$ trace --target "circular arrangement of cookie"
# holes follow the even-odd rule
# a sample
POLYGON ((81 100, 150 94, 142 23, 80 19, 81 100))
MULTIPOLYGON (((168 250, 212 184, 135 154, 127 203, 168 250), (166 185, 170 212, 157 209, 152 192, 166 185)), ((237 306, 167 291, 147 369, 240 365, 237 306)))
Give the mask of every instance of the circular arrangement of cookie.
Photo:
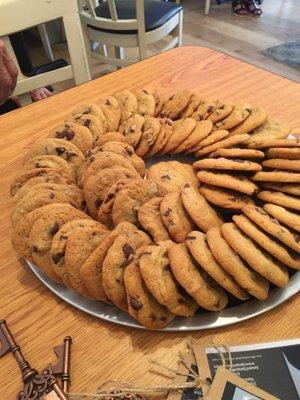
POLYGON ((25 158, 22 169, 11 184, 12 208, 11 218, 13 229, 12 243, 19 255, 34 262, 48 277, 87 298, 112 304, 149 329, 163 329, 177 316, 190 317, 205 310, 215 312, 252 297, 264 301, 274 286, 285 287, 294 271, 300 269, 300 140, 289 138, 290 128, 269 116, 264 109, 242 102, 206 98, 185 89, 164 97, 158 92, 141 89, 124 91, 100 98, 96 103, 79 104, 61 124, 31 145, 25 158), (151 157, 151 166, 144 163, 151 157))

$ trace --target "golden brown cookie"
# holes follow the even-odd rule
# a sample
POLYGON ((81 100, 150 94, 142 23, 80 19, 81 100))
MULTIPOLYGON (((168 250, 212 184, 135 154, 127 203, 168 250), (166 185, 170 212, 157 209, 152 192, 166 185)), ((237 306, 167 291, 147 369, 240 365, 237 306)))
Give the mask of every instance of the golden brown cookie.
POLYGON ((236 103, 231 113, 226 117, 218 122, 214 125, 214 129, 217 130, 222 129, 229 130, 235 127, 243 122, 250 114, 252 108, 249 104, 245 103, 236 103))
POLYGON ((289 278, 288 271, 284 265, 272 259, 269 254, 264 251, 254 242, 249 238, 233 223, 226 223, 222 225, 221 230, 222 235, 233 250, 255 271, 270 282, 277 286, 282 287, 287 285, 289 278))
POLYGON ((125 120, 122 123, 119 128, 119 132, 123 134, 130 145, 135 148, 138 144, 141 138, 142 134, 142 129, 144 122, 145 118, 138 114, 132 114, 129 118, 125 120))
POLYGON ((205 199, 216 206, 228 209, 235 210, 241 210, 242 207, 249 204, 251 205, 255 203, 252 198, 248 195, 232 190, 215 186, 205 184, 205 185, 200 186, 199 191, 205 199))
POLYGON ((218 130, 220 131, 215 131, 211 132, 208 136, 196 144, 196 145, 185 151, 185 154, 189 154, 197 151, 198 150, 216 143, 229 136, 229 132, 226 130, 218 130))
POLYGON ((41 155, 54 155, 60 157, 64 159, 68 162, 70 166, 75 172, 84 160, 85 158, 81 151, 74 144, 63 139, 47 138, 42 138, 35 141, 29 150, 25 158, 25 164, 35 157, 41 155))
POLYGON ((298 254, 282 244, 271 236, 266 233, 261 229, 254 223, 244 215, 234 215, 233 219, 236 224, 245 234, 256 242, 260 246, 270 254, 284 264, 292 268, 296 269, 300 269, 300 258, 299 254, 298 254))
POLYGON ((275 219, 269 216, 262 208, 255 206, 256 207, 251 206, 247 206, 242 209, 243 213, 252 221, 256 224, 262 229, 266 232, 274 237, 287 246, 299 253, 300 253, 300 243, 298 235, 294 235, 287 229, 283 226, 275 219))
POLYGON ((135 147, 135 152, 139 157, 143 157, 145 156, 156 141, 160 132, 161 128, 160 120, 156 118, 152 117, 146 117, 143 125, 141 138, 136 148, 135 147))
POLYGON ((273 182, 277 183, 278 182, 289 182, 300 183, 300 173, 284 171, 278 171, 274 170, 276 171, 260 171, 255 173, 251 178, 254 181, 273 182))
POLYGON ((126 311, 128 310, 127 299, 124 283, 124 270, 129 263, 133 260, 135 253, 139 247, 147 245, 151 243, 150 238, 142 231, 138 230, 133 232, 124 233, 117 236, 107 253, 102 266, 102 282, 105 293, 110 300, 120 309, 126 311))
POLYGON ((140 273, 139 260, 140 256, 144 251, 146 247, 144 246, 138 249, 133 260, 126 268, 124 274, 124 283, 127 297, 128 309, 129 314, 140 323, 140 324, 148 329, 161 329, 168 325, 175 317, 167 308, 158 303, 155 298, 147 288, 140 273))
POLYGON ((144 117, 153 117, 155 113, 155 108, 156 104, 154 96, 148 91, 144 89, 143 89, 136 92, 135 93, 137 100, 137 113, 144 117))
POLYGON ((97 118, 98 120, 101 124, 103 128, 103 131, 106 132, 107 130, 107 121, 105 116, 101 109, 97 104, 91 103, 87 104, 86 102, 86 104, 82 104, 78 106, 72 111, 71 115, 74 117, 82 115, 90 116, 91 115, 97 118))
POLYGON ((247 145, 252 145, 252 143, 259 141, 262 139, 265 140, 268 138, 273 139, 282 139, 287 137, 290 132, 290 128, 285 126, 280 122, 269 117, 264 121, 265 122, 251 132, 251 135, 247 142, 247 145))
POLYGON ((234 135, 236 136, 226 138, 206 147, 202 148, 201 149, 196 151, 195 154, 197 157, 201 157, 211 153, 221 148, 225 148, 237 145, 243 143, 248 139, 249 135, 248 134, 244 134, 242 135, 234 135))
POLYGON ((204 99, 202 98, 197 108, 191 116, 191 118, 196 119, 194 120, 199 121, 207 119, 212 113, 215 110, 216 106, 215 102, 213 100, 209 99, 204 99))
POLYGON ((53 220, 58 217, 62 215, 69 215, 71 219, 82 218, 92 219, 87 215, 82 212, 83 211, 78 210, 69 204, 59 204, 55 203, 40 207, 34 210, 27 214, 19 221, 14 230, 12 236, 12 243, 16 251, 23 257, 29 260, 32 260, 32 257, 28 240, 33 225, 39 218, 44 217, 51 215, 53 220))
POLYGON ((274 148, 269 148, 266 152, 266 156, 269 158, 280 158, 292 160, 299 160, 300 158, 300 148, 298 147, 289 148, 287 147, 272 147, 274 148))
POLYGON ((176 280, 197 303, 202 308, 212 311, 219 311, 225 308, 228 302, 228 298, 225 291, 211 281, 206 274, 197 263, 193 260, 185 243, 170 246, 168 251, 168 255, 170 263, 170 266, 176 280))
POLYGON ((124 91, 117 93, 113 96, 118 100, 119 106, 121 110, 121 116, 120 123, 122 123, 131 117, 132 115, 137 113, 138 106, 137 99, 135 94, 129 91, 124 91))
POLYGON ((106 128, 98 117, 92 114, 77 114, 70 118, 65 121, 66 124, 75 123, 81 125, 89 129, 92 135, 94 143, 98 143, 97 142, 100 136, 106 133, 106 128))
POLYGON ((155 197, 142 205, 138 211, 138 221, 144 230, 152 237, 154 241, 166 240, 170 239, 169 233, 164 224, 161 217, 160 209, 160 205, 163 198, 161 197, 155 197))
POLYGON ((176 154, 181 153, 195 146, 205 138, 209 135, 212 129, 212 125, 211 121, 206 120, 204 121, 199 121, 197 122, 195 127, 189 136, 178 146, 173 150, 172 149, 172 153, 176 154))
POLYGON ((262 137, 259 139, 254 140, 246 147, 254 149, 260 149, 276 147, 300 147, 300 140, 296 138, 297 139, 281 139, 271 138, 267 136, 266 138, 262 137))
POLYGON ((277 170, 282 170, 295 171, 300 172, 300 159, 296 160, 297 159, 290 160, 286 159, 275 158, 262 161, 262 165, 263 167, 277 170))
POLYGON ((194 188, 187 182, 181 189, 181 199, 183 203, 184 207, 191 218, 195 223, 202 231, 207 232, 210 228, 214 227, 218 227, 222 225, 223 221, 217 214, 213 208, 208 204, 204 197, 200 194, 198 190, 194 188))
POLYGON ((137 155, 134 150, 133 147, 126 143, 116 142, 110 142, 106 143, 99 147, 95 147, 90 153, 90 157, 94 157, 97 158, 97 154, 101 152, 109 152, 113 153, 118 154, 130 160, 134 167, 141 177, 144 177, 145 173, 145 164, 142 158, 137 155))
POLYGON ((230 115, 233 110, 234 106, 234 103, 230 101, 224 100, 217 100, 214 104, 215 108, 214 111, 206 118, 209 120, 214 124, 225 118, 229 115, 230 115))
POLYGON ((194 129, 196 125, 196 121, 194 119, 190 118, 184 118, 186 119, 181 119, 174 122, 173 125, 173 132, 171 136, 166 144, 160 152, 160 154, 167 154, 178 147, 181 143, 187 139, 194 129))
POLYGON ((269 285, 268 281, 251 269, 247 267, 238 255, 231 248, 223 237, 220 228, 212 228, 206 234, 209 247, 213 254, 213 255, 220 264, 229 274, 233 276, 240 286, 252 295, 260 300, 264 300, 268 297, 269 285))
POLYGON ((295 210, 300 211, 300 199, 297 197, 280 192, 272 191, 262 191, 258 193, 257 197, 263 201, 275 204, 295 210))
POLYGON ((86 127, 82 125, 77 124, 70 122, 65 122, 64 124, 59 126, 52 130, 48 136, 54 138, 63 139, 71 142, 75 145, 81 150, 83 154, 86 154, 89 149, 93 147, 93 137, 90 130, 86 127))
POLYGON ((116 195, 121 189, 125 187, 127 183, 131 181, 130 179, 124 179, 126 180, 121 180, 112 185, 110 189, 108 190, 106 195, 99 209, 98 214, 98 220, 105 225, 110 228, 114 227, 113 226, 112 215, 112 211, 114 202, 116 195))
POLYGON ((125 187, 118 191, 115 198, 112 210, 112 218, 114 226, 121 222, 126 221, 134 224, 138 224, 138 211, 140 206, 154 197, 157 197, 161 195, 160 191, 156 182, 150 181, 148 180, 136 179, 130 181, 125 187))
POLYGON ((222 158, 207 158, 200 160, 196 161, 193 165, 194 169, 198 170, 199 169, 223 170, 242 171, 252 172, 255 171, 260 171, 263 167, 258 163, 243 159, 229 159, 220 157, 222 158))
POLYGON ((109 232, 109 234, 101 240, 101 242, 97 248, 93 252, 85 261, 82 265, 80 269, 80 277, 83 284, 89 293, 94 299, 103 301, 107 302, 108 300, 103 288, 102 279, 102 270, 103 262, 106 256, 109 249, 118 235, 123 233, 134 232, 138 230, 135 226, 126 222, 122 222, 124 223, 119 224, 114 231, 109 232))
MULTIPOLYGON (((50 258, 51 266, 57 276, 65 285, 71 287, 71 284, 68 279, 65 262, 65 256, 66 244, 68 237, 78 229, 88 228, 86 227, 93 228, 102 227, 105 232, 105 227, 97 222, 93 220, 85 218, 68 220, 68 222, 64 222, 66 219, 63 220, 64 224, 59 223, 59 229, 52 238, 49 253, 50 251, 50 258)), ((58 221, 61 222, 61 220, 58 221)))
POLYGON ((25 215, 34 210, 38 208, 48 204, 59 203, 65 203, 74 205, 72 200, 68 196, 63 193, 54 191, 49 189, 50 190, 45 190, 33 196, 32 197, 30 191, 16 204, 13 205, 11 214, 11 218, 12 226, 15 227, 18 223, 25 215))
POLYGON ((72 288, 77 292, 85 297, 91 297, 81 280, 80 274, 80 270, 83 264, 86 260, 107 236, 107 230, 104 230, 101 225, 100 227, 87 227, 76 230, 68 236, 65 249, 65 261, 67 276, 72 288))
POLYGON ((243 175, 231 175, 222 173, 203 171, 199 171, 197 174, 198 179, 202 183, 220 187, 230 189, 250 195, 258 192, 259 190, 257 186, 243 175))
POLYGON ((119 106, 119 104, 116 98, 112 96, 104 96, 99 99, 98 104, 102 112, 105 116, 107 124, 107 132, 113 132, 118 130, 120 122, 121 116, 121 110, 119 106))
POLYGON ((185 239, 188 234, 193 228, 193 223, 186 211, 184 207, 182 202, 180 193, 172 192, 165 195, 160 204, 160 211, 162 220, 165 226, 174 240, 178 243, 184 243, 185 239))
MULTIPOLYGON (((36 220, 31 229, 28 241, 34 263, 49 277, 56 282, 62 282, 61 276, 57 275, 52 263, 51 254, 50 255, 52 241, 54 236, 65 223, 78 218, 82 219, 89 218, 84 213, 76 214, 65 212, 54 215, 51 214, 43 216, 36 220)), ((95 221, 95 225, 101 225, 95 221)))
POLYGON ((49 168, 35 168, 33 169, 24 171, 17 175, 14 179, 10 186, 10 192, 11 196, 14 196, 20 188, 30 180, 34 178, 39 178, 37 182, 46 182, 51 179, 55 180, 53 182, 59 183, 60 179, 64 180, 67 182, 74 182, 74 180, 64 173, 62 170, 49 168))
POLYGON ((241 148, 232 147, 234 148, 221 148, 215 151, 208 156, 214 158, 223 157, 228 158, 249 159, 264 158, 265 155, 264 152, 257 150, 253 149, 241 148))
POLYGON ((105 144, 105 143, 113 141, 114 142, 118 142, 127 143, 125 136, 118 132, 115 132, 111 131, 113 132, 108 132, 105 134, 100 136, 97 142, 97 144, 99 147, 105 144))
POLYGON ((85 181, 83 185, 83 190, 88 210, 91 216, 95 219, 97 219, 99 209, 102 203, 105 198, 108 191, 112 185, 122 179, 140 179, 139 173, 130 169, 119 166, 114 167, 106 168, 102 169, 96 174, 90 175, 85 181))
POLYGON ((242 300, 246 300, 249 296, 234 279, 234 278, 223 269, 213 256, 211 251, 208 246, 206 236, 203 232, 193 231, 186 237, 186 244, 195 260, 199 263, 205 272, 210 276, 223 288, 234 296, 242 300))
POLYGON ((182 111, 185 109, 188 104, 191 97, 191 94, 189 90, 185 89, 182 90, 177 92, 170 97, 165 101, 161 111, 160 114, 161 117, 171 118, 173 120, 177 119, 182 111))
POLYGON ((61 171, 61 173, 68 177, 75 182, 75 172, 64 158, 54 155, 39 155, 25 161, 24 168, 31 171, 34 169, 52 169, 61 171))
POLYGON ((150 157, 154 155, 158 155, 161 150, 162 152, 162 150, 169 140, 173 133, 173 121, 167 118, 161 118, 157 119, 159 120, 161 127, 159 133, 155 142, 150 149, 146 155, 146 157, 150 157))
POLYGON ((242 122, 241 123, 230 130, 230 136, 235 136, 233 135, 248 133, 252 131, 263 124, 267 117, 267 113, 266 112, 263 108, 259 107, 252 107, 254 108, 250 108, 250 112, 247 118, 242 122))
POLYGON ((197 303, 186 293, 178 285, 171 271, 168 255, 168 250, 174 244, 170 241, 162 241, 155 244, 151 245, 145 247, 143 252, 140 256, 139 263, 141 275, 142 275, 144 282, 148 289, 160 304, 165 306, 174 314, 187 317, 194 315, 198 307, 197 303))
POLYGON ((184 110, 180 113, 179 118, 186 118, 191 117, 191 115, 195 112, 199 105, 202 99, 201 98, 197 93, 192 93, 192 94, 188 103, 184 110))
POLYGON ((262 188, 270 189, 281 192, 291 194, 296 196, 300 196, 300 184, 291 183, 287 183, 267 182, 263 182, 260 184, 264 187, 262 188))
POLYGON ((183 163, 176 161, 170 161, 166 162, 160 162, 151 166, 147 172, 147 179, 157 182, 162 193, 165 194, 175 191, 180 192, 182 186, 186 183, 190 183, 193 187, 198 188, 199 184, 196 176, 191 165, 183 163))
POLYGON ((274 218, 278 220, 281 223, 289 227, 298 232, 300 232, 300 215, 285 208, 281 206, 274 204, 273 204, 268 203, 263 206, 264 210, 274 218))

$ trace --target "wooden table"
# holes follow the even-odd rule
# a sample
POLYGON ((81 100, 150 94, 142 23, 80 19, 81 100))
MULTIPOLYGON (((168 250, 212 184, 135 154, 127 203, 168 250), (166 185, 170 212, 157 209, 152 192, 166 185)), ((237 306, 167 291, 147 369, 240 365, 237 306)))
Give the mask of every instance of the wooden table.
MULTIPOLYGON (((41 284, 29 270, 21 263, 11 245, 9 184, 16 172, 20 170, 22 159, 31 141, 45 134, 62 121, 79 102, 96 100, 102 95, 128 88, 156 88, 165 93, 171 93, 178 89, 186 87, 217 99, 245 100, 265 108, 270 114, 287 122, 294 128, 299 122, 300 89, 298 84, 207 48, 195 47, 184 47, 169 51, 52 97, 0 117, 1 199, 0 216, 1 220, 0 265, 0 318, 6 319, 32 365, 40 369, 53 359, 52 347, 60 343, 67 334, 73 336, 72 391, 86 390, 92 391, 104 381, 112 379, 132 381, 136 384, 150 384, 168 382, 148 372, 150 357, 154 357, 171 366, 176 366, 177 351, 185 347, 186 333, 167 333, 130 329, 92 318, 61 301, 41 284)), ((300 297, 296 296, 269 313, 237 325, 213 330, 194 332, 190 335, 204 345, 214 341, 219 344, 233 344, 250 343, 300 337, 300 297)), ((19 373, 12 355, 0 360, 0 399, 13 399, 20 386, 19 373)))

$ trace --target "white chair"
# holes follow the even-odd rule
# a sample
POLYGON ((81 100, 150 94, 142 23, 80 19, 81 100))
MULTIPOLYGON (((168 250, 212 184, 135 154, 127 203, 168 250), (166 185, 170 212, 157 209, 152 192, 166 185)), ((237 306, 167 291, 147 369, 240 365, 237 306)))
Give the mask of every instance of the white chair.
POLYGON ((161 51, 167 50, 176 46, 180 46, 182 42, 182 31, 183 11, 178 0, 174 3, 156 0, 107 0, 102 2, 97 6, 95 0, 79 0, 79 8, 87 50, 93 50, 91 54, 98 59, 100 63, 121 67, 146 58, 147 56, 147 46, 163 39, 170 35, 170 39, 165 47, 161 51), (124 48, 138 47, 138 56, 136 59, 130 58, 125 58, 124 48), (114 54, 110 54, 106 49, 114 47, 114 54), (99 47, 96 50, 92 43, 99 43, 99 47))
POLYGON ((19 71, 19 75, 17 85, 13 95, 23 97, 23 104, 29 101, 29 97, 25 94, 40 87, 49 85, 72 78, 74 78, 76 85, 91 80, 85 46, 78 10, 77 0, 53 0, 49 1, 33 0, 0 0, 0 38, 5 41, 10 54, 16 63, 19 71), (61 17, 65 29, 67 42, 71 61, 71 65, 38 75, 31 77, 24 76, 21 72, 8 38, 9 34, 27 29, 34 26, 40 26, 44 23, 61 17))

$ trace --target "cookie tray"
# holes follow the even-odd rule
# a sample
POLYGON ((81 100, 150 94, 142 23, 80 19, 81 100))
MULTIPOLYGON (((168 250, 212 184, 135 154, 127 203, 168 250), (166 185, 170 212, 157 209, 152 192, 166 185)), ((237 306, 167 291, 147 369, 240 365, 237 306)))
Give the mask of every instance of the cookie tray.
MULTIPOLYGON (((298 293, 300 290, 300 270, 290 277, 288 285, 284 288, 276 288, 271 290, 268 299, 263 301, 253 299, 249 300, 242 304, 231 307, 217 313, 211 312, 200 313, 190 318, 182 318, 178 317, 163 330, 166 331, 185 331, 200 330, 216 328, 238 323, 264 313, 276 307, 298 293)), ((60 298, 69 304, 86 313, 107 321, 132 328, 136 328, 145 329, 127 314, 113 306, 108 305, 104 303, 87 299, 64 286, 55 283, 45 276, 37 266, 27 260, 28 266, 41 282, 50 290, 60 298)))

